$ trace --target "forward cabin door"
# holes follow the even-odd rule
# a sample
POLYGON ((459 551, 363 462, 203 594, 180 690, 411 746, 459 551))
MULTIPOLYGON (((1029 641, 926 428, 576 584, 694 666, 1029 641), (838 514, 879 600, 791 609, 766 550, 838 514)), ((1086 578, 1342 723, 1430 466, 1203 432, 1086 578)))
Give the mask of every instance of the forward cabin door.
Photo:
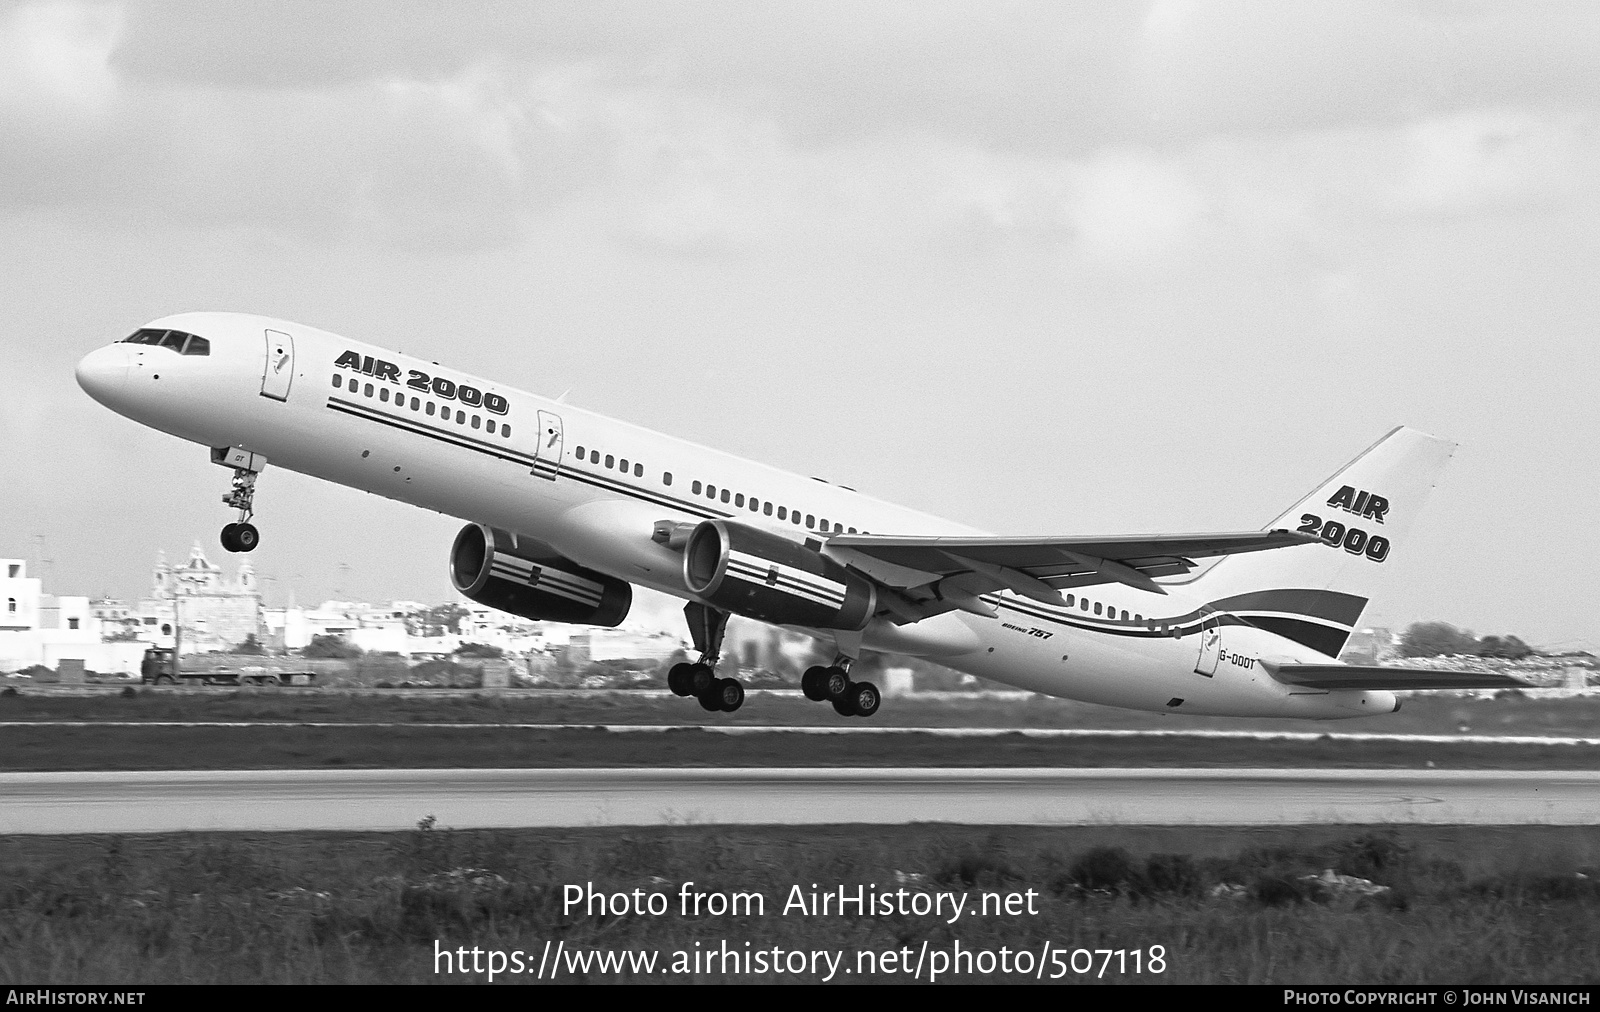
POLYGON ((1196 673, 1213 678, 1220 658, 1221 648, 1221 626, 1216 613, 1209 613, 1204 616, 1200 633, 1200 650, 1195 669, 1196 673))
POLYGON ((265 330, 266 354, 261 395, 286 402, 290 390, 294 369, 294 351, 292 337, 285 333, 272 330, 265 330))
POLYGON ((531 472, 534 476, 553 481, 558 477, 563 451, 563 431, 561 418, 556 414, 541 410, 538 414, 538 441, 535 464, 531 472))

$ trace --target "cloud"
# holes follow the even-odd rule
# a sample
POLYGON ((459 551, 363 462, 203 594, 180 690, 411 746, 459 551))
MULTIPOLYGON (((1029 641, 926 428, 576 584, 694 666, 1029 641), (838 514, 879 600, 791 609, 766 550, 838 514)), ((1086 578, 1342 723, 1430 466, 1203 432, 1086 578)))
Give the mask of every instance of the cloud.
POLYGON ((117 78, 109 64, 121 23, 120 12, 116 5, 63 2, 23 4, 0 14, 0 108, 8 118, 51 119, 104 112, 117 95, 117 78))
MULTIPOLYGON (((569 224, 651 249, 721 255, 819 245, 858 250, 988 251, 999 245, 1123 265, 1226 244, 1316 243, 1338 238, 1356 222, 1589 200, 1599 101, 1487 102, 1443 109, 1480 85, 1428 91, 1436 80, 1478 81, 1483 35, 1505 19, 1387 7, 1314 6, 1292 17, 1265 3, 1224 18, 1212 5, 1163 2, 1133 16, 1024 8, 1012 23, 988 9, 955 4, 821 8, 651 4, 626 17, 588 4, 418 9, 406 18, 380 16, 367 5, 318 4, 301 10, 318 32, 283 13, 209 7, 204 19, 183 3, 14 7, 0 40, 17 54, 15 101, 0 112, 11 142, 0 148, 0 206, 76 208, 114 225, 260 229, 319 244, 353 242, 451 250, 511 246, 550 223, 569 224), (75 118, 44 114, 62 102, 83 112, 75 118)), ((1583 79, 1573 42, 1542 75, 1512 79, 1507 96, 1583 79)), ((1509 31, 1501 69, 1554 29, 1540 24, 1509 31)))

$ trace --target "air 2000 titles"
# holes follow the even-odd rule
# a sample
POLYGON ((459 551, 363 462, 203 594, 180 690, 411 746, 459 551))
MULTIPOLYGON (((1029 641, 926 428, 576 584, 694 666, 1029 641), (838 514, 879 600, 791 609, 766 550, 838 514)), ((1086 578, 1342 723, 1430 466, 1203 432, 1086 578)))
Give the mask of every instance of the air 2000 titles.
POLYGON ((400 368, 396 364, 347 350, 336 359, 334 367, 348 369, 376 379, 400 385, 447 400, 457 400, 470 407, 482 406, 487 411, 502 415, 508 414, 509 404, 503 396, 493 393, 485 393, 468 384, 457 384, 443 377, 430 375, 420 370, 409 369, 403 382, 400 377, 400 368))

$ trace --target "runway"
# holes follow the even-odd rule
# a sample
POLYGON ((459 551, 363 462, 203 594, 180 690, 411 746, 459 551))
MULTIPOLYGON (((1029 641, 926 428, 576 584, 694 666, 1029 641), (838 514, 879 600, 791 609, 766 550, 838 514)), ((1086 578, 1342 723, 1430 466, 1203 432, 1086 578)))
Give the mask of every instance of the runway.
POLYGON ((144 833, 185 831, 402 830, 431 814, 440 828, 627 826, 685 824, 786 824, 946 822, 985 825, 1264 825, 1364 823, 1600 825, 1600 771, 967 768, 629 769, 284 770, 0 773, 0 833, 144 833))

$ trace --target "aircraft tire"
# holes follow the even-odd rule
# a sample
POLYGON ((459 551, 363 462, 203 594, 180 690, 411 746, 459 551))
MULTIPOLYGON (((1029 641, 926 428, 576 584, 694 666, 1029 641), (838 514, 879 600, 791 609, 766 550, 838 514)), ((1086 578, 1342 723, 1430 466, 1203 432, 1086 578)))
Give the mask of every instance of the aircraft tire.
POLYGON ((229 523, 222 528, 220 539, 223 548, 230 553, 234 553, 240 550, 237 546, 236 536, 238 525, 237 523, 229 523))
POLYGON ((865 718, 871 717, 878 711, 882 700, 881 693, 875 684, 868 682, 860 682, 852 685, 849 697, 853 705, 854 715, 865 718))
POLYGON ((816 702, 826 701, 827 697, 823 684, 827 676, 828 669, 821 666, 813 666, 804 672, 801 682, 802 692, 807 699, 816 702))
POLYGON ((713 684, 713 687, 703 692, 699 693, 696 697, 703 710, 710 712, 717 712, 721 710, 721 694, 713 684))
POLYGON ((738 680, 731 678, 725 678, 718 681, 715 693, 721 712, 734 712, 741 707, 745 699, 745 691, 743 685, 738 680))
POLYGON ((667 680, 669 689, 676 695, 680 697, 685 697, 691 694, 690 685, 693 665, 686 663, 680 663, 672 666, 669 671, 667 680))
POLYGON ((853 698, 848 694, 832 700, 831 704, 836 713, 842 716, 848 717, 857 715, 856 714, 853 698))
POLYGON ((851 683, 847 672, 841 667, 834 666, 824 669, 825 674, 819 681, 826 699, 836 701, 845 696, 851 688, 851 683))
POLYGON ((259 544, 260 537, 257 529, 253 524, 247 523, 237 524, 234 536, 234 543, 238 546, 236 550, 242 552, 253 552, 259 544))
POLYGON ((690 691, 689 695, 702 696, 709 692, 716 684, 716 676, 714 671, 708 664, 699 663, 690 665, 690 670, 684 684, 690 691))

